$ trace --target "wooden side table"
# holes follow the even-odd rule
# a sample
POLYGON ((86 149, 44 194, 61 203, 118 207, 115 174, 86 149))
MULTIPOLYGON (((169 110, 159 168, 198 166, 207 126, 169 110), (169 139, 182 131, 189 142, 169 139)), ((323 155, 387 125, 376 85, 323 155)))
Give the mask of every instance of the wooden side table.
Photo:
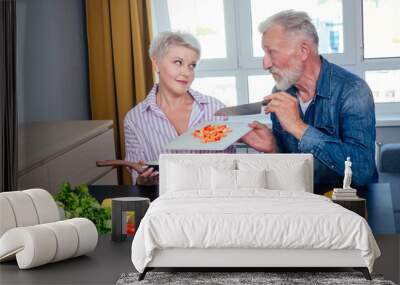
POLYGON ((101 204, 105 198, 129 197, 144 197, 148 198, 152 201, 159 197, 159 191, 158 186, 141 186, 133 185, 135 186, 129 185, 88 185, 89 193, 101 204))
POLYGON ((345 208, 354 212, 358 214, 364 218, 367 219, 366 205, 366 200, 362 198, 355 198, 350 200, 340 199, 332 199, 333 202, 340 205, 345 208))

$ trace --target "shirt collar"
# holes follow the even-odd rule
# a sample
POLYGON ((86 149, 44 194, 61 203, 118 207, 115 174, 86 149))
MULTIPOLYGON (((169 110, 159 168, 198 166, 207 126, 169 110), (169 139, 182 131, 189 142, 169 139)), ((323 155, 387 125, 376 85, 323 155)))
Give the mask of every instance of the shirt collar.
MULTIPOLYGON (((330 98, 331 96, 331 75, 332 71, 331 67, 331 63, 321 56, 320 55, 321 63, 321 67, 319 76, 317 81, 316 88, 316 96, 324 98, 330 98)), ((285 91, 295 97, 296 96, 297 96, 298 91, 297 86, 293 85, 288 89, 285 91)))
POLYGON ((316 92, 316 96, 322 97, 325 98, 330 98, 331 96, 331 74, 332 72, 331 63, 321 56, 320 55, 321 63, 321 68, 319 76, 317 83, 316 92))
MULTIPOLYGON (((144 112, 149 109, 149 108, 154 110, 159 108, 157 105, 156 100, 156 96, 159 86, 158 84, 155 84, 148 94, 146 98, 142 101, 141 111, 144 112)), ((206 96, 192 89, 187 90, 192 97, 193 97, 195 102, 200 105, 207 104, 209 103, 206 96)))
POLYGON ((209 102, 206 96, 192 89, 189 89, 188 91, 191 96, 192 94, 192 96, 196 102, 196 103, 201 104, 208 104, 209 102))
POLYGON ((156 100, 156 95, 158 88, 158 84, 155 84, 150 91, 147 96, 142 102, 141 108, 141 112, 144 112, 151 108, 151 109, 155 109, 157 107, 156 100))

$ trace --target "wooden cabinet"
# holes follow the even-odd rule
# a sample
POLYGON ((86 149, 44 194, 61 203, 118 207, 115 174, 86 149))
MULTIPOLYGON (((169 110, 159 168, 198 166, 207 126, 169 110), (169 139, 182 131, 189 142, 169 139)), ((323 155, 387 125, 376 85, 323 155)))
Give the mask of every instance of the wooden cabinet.
POLYGON ((333 202, 340 205, 345 208, 356 213, 362 217, 366 219, 367 218, 366 211, 366 200, 362 198, 356 198, 352 200, 350 200, 332 199, 333 202))
POLYGON ((112 121, 54 121, 50 122, 37 122, 21 125, 19 129, 19 150, 18 185, 19 189, 38 188, 43 188, 54 194, 58 192, 61 185, 64 181, 69 182, 73 185, 85 183, 90 184, 103 184, 114 185, 118 184, 116 171, 108 167, 96 167, 95 161, 106 159, 115 159, 115 148, 112 121))

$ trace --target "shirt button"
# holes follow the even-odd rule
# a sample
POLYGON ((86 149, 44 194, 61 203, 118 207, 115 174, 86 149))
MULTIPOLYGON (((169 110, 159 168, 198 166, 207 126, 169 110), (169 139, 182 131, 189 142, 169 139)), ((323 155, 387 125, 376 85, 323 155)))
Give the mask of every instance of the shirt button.
POLYGON ((334 169, 335 168, 334 165, 331 165, 331 168, 334 169))

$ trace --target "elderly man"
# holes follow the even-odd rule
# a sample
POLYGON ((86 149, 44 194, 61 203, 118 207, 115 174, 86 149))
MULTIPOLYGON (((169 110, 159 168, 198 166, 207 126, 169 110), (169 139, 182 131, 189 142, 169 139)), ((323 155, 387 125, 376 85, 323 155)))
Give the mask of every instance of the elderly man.
POLYGON ((318 53, 318 43, 319 39, 315 28, 310 18, 306 13, 289 10, 275 14, 260 24, 259 29, 262 34, 262 47, 264 51, 263 68, 271 73, 276 83, 273 93, 265 98, 272 100, 265 108, 265 113, 271 113, 272 129, 255 121, 250 125, 254 130, 241 139, 246 143, 261 152, 306 153, 311 153, 315 156, 314 169, 315 193, 322 193, 330 189, 334 186, 341 186, 344 173, 344 161, 350 156, 353 163, 353 183, 356 188, 367 184, 375 179, 377 175, 374 156, 375 152, 375 123, 374 102, 372 93, 364 80, 336 65, 329 62, 318 53))

